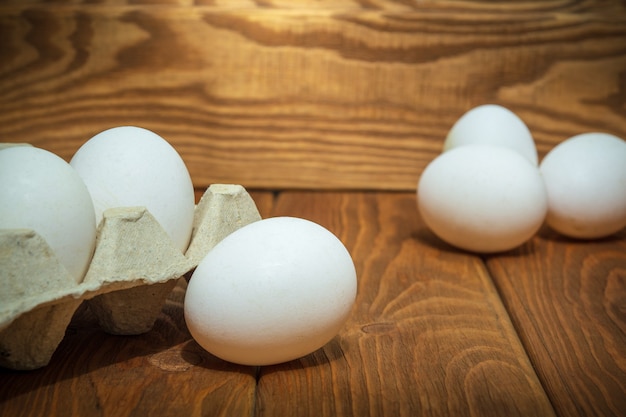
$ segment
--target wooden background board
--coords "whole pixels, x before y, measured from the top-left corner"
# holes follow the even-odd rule
[[[447,131],[461,114],[479,104],[498,103],[513,110],[531,127],[541,155],[569,136],[589,131],[603,131],[626,138],[626,3],[612,0],[491,2],[487,1],[237,1],[210,0],[78,1],[57,2],[5,0],[0,5],[0,141],[32,143],[69,158],[84,141],[106,128],[130,124],[152,129],[174,144],[187,163],[196,186],[202,189],[212,183],[239,183],[249,188],[283,189],[288,188],[414,190],[421,170],[440,150]]]

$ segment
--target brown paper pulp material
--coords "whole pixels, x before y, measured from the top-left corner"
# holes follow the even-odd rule
[[[214,184],[208,188],[195,209],[192,236],[189,247],[183,256],[154,217],[144,207],[128,207],[107,209],[98,228],[95,252],[86,274],[81,284],[75,284],[67,271],[60,263],[44,239],[34,231],[25,229],[0,230],[0,280],[4,288],[0,293],[0,366],[16,369],[35,369],[46,365],[60,342],[75,311],[83,301],[87,300],[104,330],[114,334],[139,334],[150,330],[176,280],[191,271],[218,242],[234,231],[261,218],[253,200],[241,185]]]

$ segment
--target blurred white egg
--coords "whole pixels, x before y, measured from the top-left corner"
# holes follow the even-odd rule
[[[94,136],[80,147],[70,162],[84,181],[92,197],[98,224],[102,218],[102,214],[106,209],[118,207],[143,206],[153,215],[181,251],[185,252],[191,236],[195,199],[192,180],[184,162],[175,149],[166,141],[158,135],[146,129],[129,126],[123,126],[106,130]]]
[[[507,147],[518,152],[537,166],[538,158],[535,143],[527,126],[516,114],[504,107],[492,104],[488,104],[473,108],[460,117],[450,130],[444,143],[444,151],[470,144],[487,144]]]
[[[347,319],[355,299],[357,285],[355,268],[349,253],[339,239],[322,226],[307,220],[289,217],[275,217],[251,223],[228,236],[211,250],[198,266],[189,282],[184,303],[185,320],[193,338],[207,351],[227,361],[248,365],[264,365],[284,362],[304,356],[320,348],[336,335]]]
[[[602,133],[586,133],[572,137],[553,148],[542,160],[540,167],[547,189],[549,209],[546,222],[551,228],[564,235],[576,238],[590,239],[608,236],[626,227],[626,142],[615,136]]]
[[[87,189],[80,177],[68,163],[56,155],[45,150],[29,146],[16,146],[0,150],[0,229],[24,228],[33,230],[44,238],[61,263],[75,279],[77,283],[81,282],[91,260],[95,245],[96,225],[93,205]]]
[[[547,195],[538,168],[518,153],[508,148],[488,145],[475,144],[455,148],[438,156],[426,167],[419,180],[417,191],[418,209],[427,226],[440,238],[453,246],[470,251],[486,253],[504,251],[517,247],[532,237],[543,223],[547,209]]]

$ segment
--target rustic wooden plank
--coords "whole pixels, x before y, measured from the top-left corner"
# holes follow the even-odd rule
[[[186,282],[183,278],[171,293],[153,329],[144,335],[134,336],[114,336],[106,334],[100,329],[95,318],[84,305],[78,310],[49,365],[39,370],[20,372],[0,368],[0,416],[113,416],[117,417],[134,416],[211,416],[250,415],[254,408],[256,383],[256,369],[227,363],[208,354],[192,340],[184,322],[183,305]],[[267,217],[274,197],[268,192],[251,192],[262,215]]]
[[[299,216],[318,222],[337,234],[350,250],[356,265],[359,279],[358,297],[351,318],[338,336],[322,349],[302,359],[279,365],[261,368],[257,392],[256,415],[361,416],[391,415],[396,416],[553,416],[553,409],[530,364],[480,258],[453,250],[432,237],[417,216],[415,194],[327,193],[288,192],[279,196],[272,214]]]
[[[98,4],[21,2],[11,1],[0,4],[0,141],[29,142],[55,152],[67,159],[93,134],[113,126],[132,124],[152,129],[173,143],[187,162],[197,188],[214,183],[239,183],[249,188],[332,188],[413,190],[422,169],[439,152],[444,135],[458,117],[473,106],[493,101],[513,109],[527,122],[535,136],[541,155],[566,137],[586,131],[605,131],[625,138],[623,73],[626,69],[626,4],[599,0],[497,3],[474,1],[405,2],[387,1],[342,1],[331,7],[328,2],[240,1],[229,7],[226,2],[150,1],[143,5],[123,0]]]
[[[487,263],[536,370],[558,414],[564,416],[623,416],[626,412],[626,231],[604,240],[589,242],[568,240],[546,230],[528,246],[508,255],[489,258]]]

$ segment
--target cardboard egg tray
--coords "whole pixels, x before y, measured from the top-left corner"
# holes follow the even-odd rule
[[[36,369],[47,365],[63,337],[73,315],[83,301],[87,302],[105,331],[113,334],[132,335],[144,333],[151,329],[167,297],[179,278],[192,271],[210,250],[227,235],[247,224],[261,219],[255,203],[242,186],[215,184],[208,188],[195,209],[191,242],[185,254],[180,252],[160,225],[145,207],[112,208],[106,211],[98,227],[95,251],[83,281],[77,285],[42,237],[30,229],[8,229],[0,230],[0,329],[0,366],[22,370]]]

